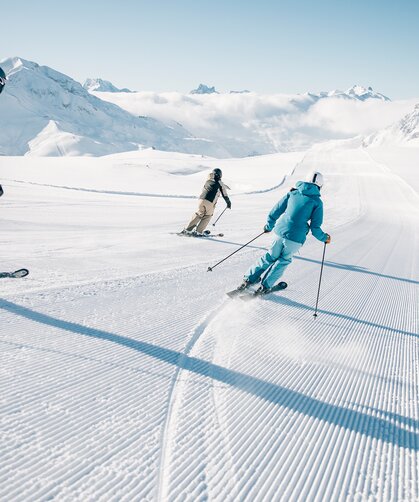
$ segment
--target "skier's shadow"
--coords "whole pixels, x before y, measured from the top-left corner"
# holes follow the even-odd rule
[[[317,309],[318,313],[346,320],[363,325],[366,325],[380,330],[384,330],[403,335],[419,338],[419,335],[416,333],[389,326],[385,326],[377,323],[360,319],[344,314],[322,309]],[[315,308],[312,306],[301,303],[284,296],[273,295],[260,298],[264,301],[270,301],[301,310],[306,310],[314,312]]]
[[[145,342],[109,332],[85,326],[53,317],[4,300],[0,300],[0,308],[4,310],[38,323],[80,335],[99,339],[126,347],[163,362],[225,384],[279,406],[285,407],[295,412],[309,416],[366,436],[412,450],[419,451],[419,421],[408,417],[404,417],[390,412],[380,411],[381,417],[368,415],[360,411],[324,402],[294,390],[250,376],[186,354]]]

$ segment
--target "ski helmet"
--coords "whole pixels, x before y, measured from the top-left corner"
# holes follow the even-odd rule
[[[6,75],[2,68],[0,66],[0,93],[2,92],[5,86],[6,82]]]
[[[323,176],[320,172],[316,171],[311,171],[307,176],[305,180],[307,182],[312,183],[316,185],[320,188],[323,186],[324,181]]]
[[[222,172],[220,168],[216,168],[213,170],[214,178],[217,179],[221,179],[222,175]]]

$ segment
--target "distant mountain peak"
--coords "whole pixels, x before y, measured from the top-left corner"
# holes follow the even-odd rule
[[[87,78],[83,85],[83,88],[90,92],[92,91],[101,92],[134,92],[127,88],[120,89],[115,86],[109,81],[99,78]]]
[[[181,125],[172,122],[169,126],[157,119],[150,117],[139,117],[88,92],[81,84],[70,77],[49,67],[15,57],[6,59],[0,62],[9,79],[5,92],[2,95],[2,118],[8,126],[0,129],[0,155],[30,155],[53,156],[88,155],[99,156],[153,146],[159,150],[180,151],[199,153],[204,151],[210,155],[227,156],[227,150],[213,142],[195,137]]]
[[[336,89],[331,91],[321,92],[319,94],[307,93],[307,95],[314,99],[323,98],[353,99],[361,101],[365,101],[371,99],[378,99],[384,101],[392,101],[388,97],[380,93],[375,92],[371,86],[365,87],[359,85],[355,85],[345,91],[340,90]]]
[[[218,94],[218,93],[215,88],[215,86],[211,87],[201,83],[196,89],[190,91],[190,94]]]
[[[23,67],[24,68],[32,70],[41,67],[37,63],[29,61],[16,56],[5,59],[1,61],[1,65],[6,74],[10,74],[18,70]]]
[[[390,98],[380,93],[376,93],[371,86],[367,87],[368,88],[358,85],[354,85],[344,93],[350,96],[362,100],[371,99],[369,98],[376,99],[380,99],[386,101],[390,101]]]

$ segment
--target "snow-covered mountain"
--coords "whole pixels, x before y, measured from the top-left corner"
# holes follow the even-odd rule
[[[419,146],[419,103],[415,105],[414,110],[406,115],[400,120],[395,123],[395,124],[365,138],[363,142],[363,146],[395,145],[415,146]]]
[[[201,83],[202,84],[199,84],[198,88],[194,89],[190,91],[190,94],[218,94],[214,86],[210,87],[206,85]]]
[[[308,94],[318,99],[330,98],[349,99],[353,99],[361,101],[365,101],[371,99],[376,99],[384,101],[392,101],[388,97],[380,93],[375,92],[371,87],[364,87],[359,85],[355,85],[345,91],[337,90],[326,92],[321,92],[318,94]]]
[[[290,151],[300,151],[322,142],[369,135],[399,120],[412,109],[413,101],[390,101],[387,97],[368,88],[355,86],[347,90],[287,95],[283,94],[261,95],[254,92],[232,92],[218,93],[215,88],[201,84],[193,95],[174,92],[126,92],[101,79],[89,79],[83,86],[71,78],[48,67],[18,58],[11,58],[0,63],[10,77],[0,104],[1,115],[9,126],[0,130],[0,155],[92,155],[97,156],[153,146],[157,149],[213,156],[219,158],[242,157]]]
[[[120,89],[113,85],[110,81],[104,80],[100,78],[87,78],[82,87],[88,91],[109,92],[134,92],[127,88]]]
[[[262,95],[254,92],[233,92],[202,94],[184,94],[176,92],[99,93],[95,95],[116,104],[134,114],[145,114],[165,122],[172,120],[180,123],[197,137],[210,139],[215,143],[222,146],[234,157],[273,153],[283,151],[301,151],[324,141],[347,139],[357,136],[365,136],[395,122],[411,109],[414,101],[393,101],[368,87],[355,86],[345,91],[337,90],[319,93]]]
[[[71,78],[46,66],[15,57],[2,61],[1,66],[7,73],[9,81],[3,94],[0,106],[2,121],[8,125],[0,130],[0,155],[32,155],[55,156],[78,155],[102,155],[153,146],[159,149],[223,156],[228,156],[228,152],[210,141],[198,139],[178,123],[169,120],[165,123],[143,114],[136,116],[111,103],[102,100],[86,91],[82,85]]]

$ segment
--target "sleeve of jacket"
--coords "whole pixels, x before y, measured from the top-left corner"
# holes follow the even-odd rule
[[[270,231],[272,230],[275,225],[275,224],[278,219],[285,211],[287,207],[289,197],[289,193],[287,193],[272,209],[268,215],[266,226],[266,228]]]
[[[310,229],[314,237],[320,241],[324,243],[327,239],[327,234],[322,231],[321,226],[323,222],[323,204],[320,200],[320,202],[313,211],[310,223]]]
[[[227,207],[231,208],[231,202],[227,194],[227,188],[229,188],[228,186],[221,182],[219,182],[220,190],[220,192],[225,201],[227,205]]]

